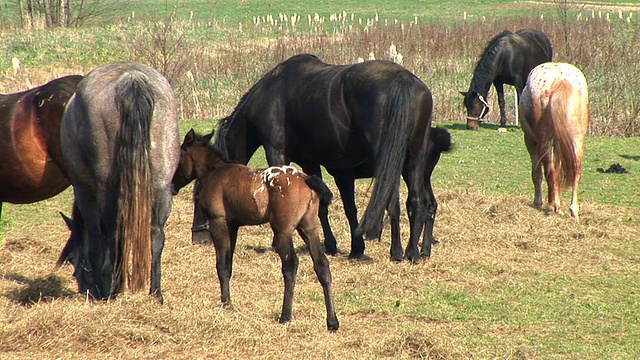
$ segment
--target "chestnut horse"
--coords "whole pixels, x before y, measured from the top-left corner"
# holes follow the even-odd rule
[[[131,292],[139,292],[151,278],[150,292],[162,303],[160,263],[165,238],[164,227],[172,207],[171,181],[179,160],[178,105],[171,87],[162,75],[150,67],[135,63],[113,63],[93,70],[80,83],[64,114],[60,132],[63,155],[74,190],[73,222],[71,235],[58,261],[59,265],[68,260],[74,265],[79,290],[99,299],[106,299],[122,291],[126,281]]]
[[[0,216],[2,209],[2,202],[21,204],[36,202],[52,197],[66,189],[70,184],[62,156],[60,144],[60,125],[65,107],[69,99],[73,95],[82,76],[72,75],[53,80],[46,84],[23,92],[0,95]]]
[[[331,288],[331,274],[328,260],[321,248],[317,220],[320,202],[326,206],[331,202],[333,195],[326,185],[317,176],[309,176],[290,166],[276,167],[260,170],[249,168],[245,165],[229,163],[224,153],[209,143],[213,133],[202,137],[191,129],[186,135],[182,147],[180,162],[173,181],[176,192],[197,177],[202,187],[199,200],[200,206],[210,223],[209,230],[216,252],[216,266],[221,289],[221,300],[223,304],[230,303],[229,281],[232,274],[232,264],[239,226],[269,223],[274,233],[272,245],[282,261],[282,271],[285,285],[283,306],[279,322],[284,324],[292,319],[292,305],[298,261],[293,245],[292,236],[296,229],[309,249],[317,277],[323,289],[327,316],[327,329],[334,332],[340,326],[334,309]]]
[[[525,137],[525,142],[532,161],[532,178],[535,190],[534,205],[539,208],[542,204],[542,166],[544,166],[548,190],[548,202],[551,211],[560,212],[560,199],[559,188],[569,185],[572,189],[571,215],[577,220],[579,219],[578,186],[581,175],[581,166],[584,149],[584,138],[588,129],[590,115],[587,82],[582,72],[571,64],[549,62],[535,67],[530,74],[519,104],[519,109],[523,118],[522,125]]]

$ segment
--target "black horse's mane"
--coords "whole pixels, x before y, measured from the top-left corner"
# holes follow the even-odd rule
[[[504,37],[515,34],[511,31],[505,30],[493,37],[483,52],[476,64],[472,81],[472,85],[484,84],[493,80],[491,77],[495,68],[495,64],[494,60],[503,49],[499,45],[500,42]]]

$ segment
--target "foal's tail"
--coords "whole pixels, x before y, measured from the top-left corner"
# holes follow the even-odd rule
[[[381,142],[375,155],[377,160],[374,171],[375,182],[371,197],[358,231],[369,239],[379,237],[383,224],[383,215],[390,201],[398,198],[400,179],[405,160],[409,136],[413,128],[416,99],[414,80],[409,74],[399,74],[390,85],[388,91],[388,97],[382,114],[384,123],[381,138]]]
[[[319,177],[314,175],[310,175],[305,178],[305,181],[308,186],[318,194],[320,200],[320,204],[324,206],[330,205],[333,200],[333,194],[324,182]]]
[[[116,257],[112,293],[121,291],[125,275],[131,293],[139,292],[147,283],[151,275],[151,257],[152,179],[149,151],[151,146],[150,129],[155,103],[154,93],[146,75],[140,72],[133,71],[124,75],[115,90],[115,102],[121,121],[121,127],[119,137],[116,143],[116,168],[119,185],[116,239]]]
[[[548,137],[544,143],[548,146],[549,153],[552,154],[555,170],[554,176],[557,184],[562,187],[573,186],[579,168],[578,159],[576,153],[576,146],[574,137],[570,130],[572,119],[569,118],[568,105],[572,92],[572,86],[567,80],[558,80],[554,82],[550,91],[551,95],[546,116],[550,124],[553,131],[547,134]]]

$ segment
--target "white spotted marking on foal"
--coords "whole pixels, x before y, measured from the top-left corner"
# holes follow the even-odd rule
[[[277,166],[270,167],[263,171],[262,176],[262,183],[269,183],[269,186],[273,187],[274,185],[273,180],[281,174],[285,174],[289,173],[293,175],[300,173],[297,168],[287,165],[279,167]],[[289,180],[287,185],[291,185],[290,184]]]

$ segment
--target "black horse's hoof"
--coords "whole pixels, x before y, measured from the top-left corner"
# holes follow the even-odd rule
[[[339,321],[336,319],[332,319],[334,320],[328,320],[327,323],[327,327],[328,331],[332,332],[336,332],[339,328]]]
[[[353,253],[353,252],[349,254],[348,258],[350,259],[357,260],[361,260],[365,259],[365,255],[362,253]]]

